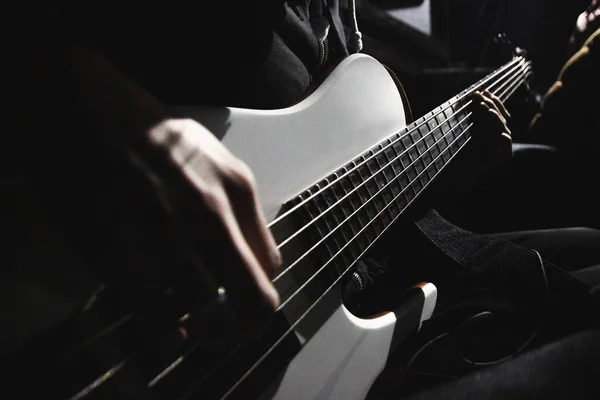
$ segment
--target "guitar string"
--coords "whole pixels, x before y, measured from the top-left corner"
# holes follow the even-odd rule
[[[302,315],[292,323],[286,332],[281,336],[275,342],[244,374],[225,394],[220,400],[226,399],[255,369],[259,365],[263,362],[266,357],[293,331],[304,318],[319,302],[323,297],[327,295],[332,288],[340,281],[353,266],[360,257],[360,255],[355,261],[350,264],[319,297],[314,303],[310,305]],[[401,212],[377,237],[373,242],[369,244],[365,250],[361,255],[365,253],[387,229],[387,227],[391,226],[397,217],[401,216]],[[470,128],[471,124],[462,132],[464,133]],[[291,297],[295,296],[300,292],[296,291]],[[459,136],[451,143],[453,143],[461,137]],[[322,269],[320,269],[315,275],[319,274]],[[443,151],[449,150],[449,146],[448,148]],[[277,311],[281,310],[280,306]],[[453,157],[448,160],[451,161]],[[415,200],[416,196],[411,202]]]
[[[227,397],[245,378],[249,374],[250,374],[255,367],[267,356],[297,325],[304,317],[306,315],[311,311],[312,307],[311,307],[301,316],[299,318],[280,338],[277,342],[273,344],[271,348],[254,364],[252,368],[248,370],[246,374],[237,382],[223,398]],[[507,98],[511,96],[514,92],[527,77],[530,73],[530,71],[527,71],[521,81],[522,82],[516,82],[512,85],[512,89],[509,88],[509,90],[500,96],[504,96],[508,92]],[[330,287],[330,288],[325,291],[315,303],[316,304],[322,297],[326,295],[329,291],[353,265],[352,263],[347,269]],[[159,379],[168,374],[166,373],[160,373],[154,380],[153,378],[152,384],[156,384]],[[193,351],[191,350],[185,354],[180,357],[177,361],[181,362],[183,360]],[[171,365],[164,370],[166,371],[170,371],[174,369]],[[392,220],[388,226],[394,223]],[[386,227],[380,236],[385,232]],[[454,157],[452,155],[451,159]],[[457,140],[458,138],[454,139]],[[443,150],[446,151],[447,149]]]
[[[225,398],[251,373],[253,369],[257,367],[270,353],[298,324],[312,309],[314,307],[309,307],[298,319],[269,349],[247,372],[222,398]],[[190,350],[177,359],[176,362],[169,366],[162,372],[157,375],[151,382],[150,387],[154,385],[162,378],[170,372],[194,351]],[[529,67],[520,81],[513,82],[512,87],[509,87],[508,90],[499,96],[500,97],[506,96],[506,98],[510,97],[519,87],[532,72]],[[355,260],[342,274],[317,300],[315,304],[329,292],[354,264],[357,261]],[[384,234],[388,227],[392,225],[395,221],[391,221],[388,225],[373,242],[374,244],[380,236]],[[417,197],[416,195],[405,207],[398,216],[400,216],[404,211]],[[441,152],[442,153],[450,148],[451,144]],[[427,183],[423,189],[435,178],[435,176]],[[469,128],[468,126],[462,133],[466,132]],[[453,154],[449,161],[455,156]],[[367,248],[363,253],[363,254],[369,249]],[[459,139],[458,136],[455,141]],[[361,254],[357,259],[360,258]]]
[[[281,337],[253,366],[252,368],[248,370],[246,374],[236,383],[224,397],[224,398],[228,396],[235,388],[240,383],[245,379],[260,362],[280,343],[280,341],[284,339],[311,310],[313,308],[311,307],[301,316],[299,318]],[[95,382],[87,386],[81,391],[76,394],[72,399],[76,399],[81,397],[81,396],[86,394],[90,391],[96,388],[99,384],[95,380]],[[320,297],[315,303],[316,304],[322,297],[326,295],[329,291],[345,274],[354,264],[357,261],[355,260],[344,272]],[[396,218],[401,215],[408,206],[416,199],[418,195],[412,199],[410,203],[406,205],[404,209],[398,215],[377,237],[369,246],[370,247],[387,229],[391,225],[392,225]],[[159,373],[156,378],[151,381],[150,387],[156,384],[158,380],[162,377],[169,374],[167,373]],[[192,351],[188,351],[179,358],[178,357],[178,361],[182,361],[183,359],[187,358]],[[424,190],[427,185],[429,185],[441,170],[440,169],[431,179],[425,186],[423,189]],[[516,84],[508,96],[509,98],[516,89],[517,90],[520,84]],[[119,369],[124,366],[123,362],[119,363],[115,368]],[[448,150],[452,145],[451,143],[447,148],[443,150],[440,154]],[[103,375],[104,380],[108,379],[109,375],[113,375],[109,373],[106,377]],[[175,368],[168,367],[165,371],[170,371]],[[463,133],[467,131],[470,127],[469,125],[463,132]],[[378,217],[376,216],[373,220],[368,223],[371,223]],[[452,155],[448,162],[454,157],[454,155]],[[414,182],[418,177],[411,181]],[[457,137],[455,141],[459,138]],[[446,166],[444,165],[442,169]],[[365,252],[369,249],[367,248]],[[115,372],[111,370],[110,372]],[[428,166],[426,169],[430,167]],[[353,238],[351,241],[355,239]],[[437,115],[440,113],[436,114]],[[447,132],[448,133],[451,131]]]
[[[513,87],[510,91],[507,96],[507,99],[514,94],[515,91],[519,89],[520,85]],[[529,69],[525,76],[528,77],[532,74],[531,69]],[[521,83],[523,83],[522,81]]]
[[[478,82],[475,83],[457,95],[457,96],[453,103],[442,109],[442,108],[433,114],[434,110],[431,111],[432,115],[420,122],[417,121],[412,123],[419,123],[410,130],[404,133],[404,136],[398,138],[387,146],[394,144],[397,141],[417,130],[431,120],[470,94],[468,91],[478,86],[482,85],[487,81],[493,78],[507,69],[515,67],[515,65],[510,65],[524,62],[524,57],[516,57],[516,58],[487,77]],[[337,182],[357,168],[372,159],[375,154],[367,158],[353,168],[334,180],[326,186],[313,194],[301,203],[296,205],[269,223],[267,227],[272,227],[287,217],[301,206],[305,202],[310,200],[321,192]],[[393,136],[395,133],[389,136]]]
[[[302,255],[289,265],[272,280],[274,284],[324,241],[334,233],[381,193],[392,183],[402,176],[406,171],[425,156],[431,154],[429,149],[422,154],[405,167],[403,167],[402,172],[395,176],[384,186],[374,194],[365,202],[361,205],[335,227],[328,232],[323,238]],[[316,218],[311,221],[311,223],[305,225],[301,230],[303,230],[318,218],[322,216],[332,209],[336,205],[353,193],[369,180],[366,180],[356,187],[336,203],[324,211]],[[369,179],[377,176],[381,174],[385,177],[385,169],[404,156],[408,152],[403,152],[373,174]],[[441,137],[434,142],[429,148],[433,148],[444,139],[471,114],[470,113]],[[409,182],[403,190],[398,194],[402,194],[411,187],[415,180]],[[501,85],[498,90],[519,76],[515,75]],[[433,130],[440,128],[445,122],[436,126]],[[451,118],[456,116],[460,112],[456,112]],[[489,89],[497,83],[497,82],[488,88]],[[427,165],[425,170],[431,166]],[[467,107],[469,103],[463,107]]]
[[[246,372],[221,398],[221,400],[226,399],[256,368],[281,342],[288,335],[289,335],[302,320],[319,302],[333,288],[352,267],[360,257],[359,256],[321,295],[289,328]],[[361,256],[366,253],[369,249],[385,232],[395,221],[402,213],[401,213],[392,220],[369,246],[363,252]],[[530,70],[522,77],[521,81],[517,81],[515,87],[518,88],[530,74]],[[511,90],[510,89],[502,94],[503,97],[505,95],[510,91],[511,95],[517,89]],[[473,124],[471,123],[460,135],[464,134]],[[449,160],[450,161],[460,152],[455,152]],[[450,163],[448,161],[436,175]],[[425,186],[423,189],[431,183],[433,180],[432,178]],[[417,197],[417,196],[411,200],[411,204]],[[466,144],[470,139],[469,137],[465,143]],[[454,140],[456,141],[460,136],[459,136]]]
[[[440,154],[413,179],[409,183],[406,188],[400,192],[358,232],[326,262],[289,297],[283,301],[277,310],[282,309],[336,258],[357,238],[361,235],[363,231],[396,201],[412,184],[418,180],[422,174],[426,172],[428,168],[435,164],[437,160],[446,150],[445,148]],[[356,210],[355,212],[319,241],[292,264],[288,269],[289,270],[317,248],[321,244],[337,229],[360,210]],[[455,128],[464,122],[473,113],[469,113],[456,125],[439,139],[436,143],[447,137],[451,132]],[[388,186],[396,180],[404,171],[389,182],[372,197],[360,207],[361,208],[372,200]],[[448,150],[454,141],[446,147]],[[433,180],[437,173],[429,180]],[[406,208],[400,211],[399,216]],[[460,137],[461,133],[456,137]],[[413,199],[417,197],[417,193]],[[420,155],[419,159],[423,158]],[[519,81],[518,78],[515,83]],[[421,191],[425,189],[423,187]]]
[[[230,390],[223,398],[227,397],[229,393],[233,391],[237,385],[243,381],[247,375],[251,373],[254,368],[261,363],[264,358],[268,356],[273,349],[288,335],[307,314],[311,311],[312,307],[308,308],[291,327],[280,337],[278,341],[273,344],[267,351],[247,372]],[[321,295],[319,299],[326,295],[329,291],[345,274],[354,264],[353,262],[332,285],[329,289],[328,289]],[[151,382],[154,384],[164,376],[169,373],[161,373]],[[179,363],[189,356],[192,351],[190,351],[177,359]],[[398,216],[400,216],[404,211],[416,198],[415,196],[405,207]],[[454,142],[461,137],[459,136],[445,149],[441,153],[445,152],[451,147]],[[516,81],[512,84],[517,89],[521,82]],[[174,369],[171,365],[164,370],[166,371],[170,371]],[[378,238],[382,234],[387,230],[387,226],[382,233],[372,242],[374,243]],[[427,183],[423,189],[436,177],[434,176],[431,181]],[[467,131],[470,127],[469,125],[463,132],[463,133]],[[448,162],[455,156],[453,154]],[[393,220],[389,225],[393,224]],[[373,220],[374,220],[378,217],[376,216]],[[316,304],[319,300],[314,303]],[[442,156],[440,154],[438,157]],[[365,252],[369,249],[367,248]],[[511,93],[515,91],[513,90]],[[440,170],[438,173],[442,171]]]
[[[288,210],[283,214],[267,224],[268,229],[274,226],[286,218],[292,213],[299,208],[306,202],[310,200],[327,188],[340,180],[355,169],[372,159],[372,157],[368,157],[354,168],[334,180],[328,185],[316,192],[300,203]],[[467,88],[461,96],[460,92],[458,96],[455,100],[455,103],[463,99],[470,94],[468,91],[476,87],[484,84],[491,79],[495,78],[495,76],[501,74],[505,70],[513,67],[525,60],[523,57],[519,56],[487,77]],[[454,103],[449,106],[441,109],[416,125],[409,131],[405,132],[404,136],[397,139],[400,140],[407,135],[412,133],[419,128],[424,125],[432,119],[452,106]],[[395,141],[388,145],[392,145]]]
[[[321,213],[292,234],[276,246],[279,250],[289,243],[302,232],[327,213],[335,208],[339,204],[368,182],[381,171],[401,157],[405,155],[412,149],[420,143],[426,140],[427,136],[422,136],[401,152],[391,161],[366,179],[344,196]],[[401,136],[397,132],[391,136],[398,134],[400,136],[384,147],[377,151],[365,160],[354,167],[313,194],[294,207],[301,206],[331,187],[337,182],[366,164],[371,160],[384,153],[396,143],[407,137],[417,129],[412,129]],[[439,124],[434,127],[432,131],[436,129],[456,116],[463,110],[471,104],[470,100],[457,111],[452,110],[454,113],[441,122],[435,121]],[[518,73],[518,64],[515,71],[510,71],[494,83],[500,82],[513,72]],[[459,102],[457,101],[443,110],[443,112]],[[508,80],[513,79],[510,76]]]
[[[384,170],[403,156],[408,152],[401,152],[399,155],[373,174],[371,177],[353,189],[338,201],[327,209],[296,233],[294,236],[298,234],[313,222],[325,214],[342,201],[352,194],[366,182],[371,178],[375,177],[381,173],[385,174]],[[333,234],[337,229],[351,218],[384,189],[390,184],[388,184],[369,199],[343,221],[340,223],[323,238],[323,240]],[[285,275],[298,262],[304,257],[304,255],[299,259],[298,259],[292,264],[288,266],[276,276],[272,281],[275,282]],[[411,167],[418,161],[422,159],[425,154],[429,154],[430,150],[429,149],[422,155],[421,155],[413,161],[407,166],[402,169],[404,171]],[[437,139],[431,147],[433,147],[439,143],[442,139]],[[446,122],[444,121],[434,128],[433,130],[437,129]],[[399,173],[393,180],[399,179],[403,172]],[[517,76],[511,78],[500,87],[502,87]],[[450,118],[452,118],[459,114],[460,111],[452,115]],[[402,191],[404,192],[411,185],[410,184]],[[309,252],[313,250],[319,243],[317,243]],[[467,103],[461,110],[468,106]],[[448,132],[441,138],[444,139],[446,134],[450,132]],[[454,130],[454,127],[450,130],[450,131]],[[490,86],[490,88],[495,85],[496,84]]]
[[[336,227],[328,232],[325,236],[316,243],[292,263],[286,270],[286,271],[273,280],[273,284],[281,277],[314,251],[332,234],[348,221],[365,206],[404,173],[405,169],[399,175],[389,182],[367,201],[363,204]],[[326,262],[289,297],[281,303],[277,310],[284,308],[289,301],[290,301],[312,281],[315,276],[319,274],[324,269],[348,247],[354,239],[358,237],[383,211],[388,209],[385,207],[374,217],[353,237],[342,247]],[[426,171],[430,167],[427,166],[403,189],[388,204],[394,203],[406,190],[410,188],[412,184],[418,180],[422,173]],[[467,115],[441,138],[433,144],[434,145],[447,138],[450,133],[457,127],[467,120],[469,116]],[[443,154],[446,150],[445,148],[439,155]],[[418,157],[414,162],[418,161],[422,157]],[[455,142],[453,141],[447,148],[448,148]]]
[[[324,296],[328,293],[354,264],[354,261],[342,274],[320,297],[315,303],[315,304],[305,311],[298,319],[263,355],[237,382],[224,396],[223,398],[227,397],[270,353],[298,324],[312,309],[319,301]],[[520,85],[526,78],[530,74],[529,70],[519,82],[518,80],[513,83],[512,87],[502,94],[501,97],[510,91],[509,97]],[[392,221],[379,235],[373,242],[373,243],[386,231],[388,227],[392,225],[394,221]],[[180,361],[189,355],[189,352],[178,359]],[[418,197],[414,197],[411,201],[405,208],[409,206]],[[443,152],[448,150],[452,145],[451,143]],[[435,176],[424,186],[426,187],[435,177]],[[168,374],[162,373],[158,375],[161,377]],[[462,133],[466,132],[470,127],[469,125]],[[153,383],[156,384],[157,379],[153,379]],[[458,136],[453,142],[453,143],[460,138]],[[457,154],[451,156],[449,161]],[[169,371],[174,368],[167,367]],[[396,217],[397,218],[404,210]],[[363,253],[368,250],[368,247]],[[436,173],[437,175],[441,170]],[[446,166],[444,165],[442,169]]]

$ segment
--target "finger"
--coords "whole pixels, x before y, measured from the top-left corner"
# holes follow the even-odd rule
[[[489,108],[490,109],[495,111],[498,119],[504,124],[506,124],[506,120],[502,113],[498,108],[496,104],[491,98],[484,94],[482,97],[483,101]]]
[[[502,136],[502,140],[499,147],[499,156],[503,159],[507,159],[512,158],[513,153],[512,144],[512,138],[510,134],[503,131]]]
[[[216,266],[213,270],[228,292],[228,297],[234,310],[243,324],[248,326],[252,329],[257,328],[265,318],[273,312],[279,305],[279,297],[269,278],[248,244],[232,210],[222,212],[223,231],[215,237],[215,248],[219,247],[218,242],[228,247],[222,255],[213,252],[212,262],[221,264]]]
[[[243,164],[238,166],[233,178],[228,180],[227,188],[234,213],[246,241],[249,245],[255,256],[262,267],[269,276],[272,276],[275,270],[281,263],[281,256],[273,236],[268,228],[258,199],[255,181],[248,167]]]
[[[279,304],[278,296],[265,271],[252,250],[243,233],[233,209],[230,199],[224,190],[213,189],[204,221],[213,228],[208,232],[203,229],[204,252],[207,266],[214,274],[219,283],[223,282],[228,290],[230,297],[239,297],[240,292],[244,294],[249,308],[258,307],[257,314],[273,311]],[[248,313],[255,314],[250,309]]]
[[[213,188],[209,194],[190,189],[186,185],[179,200],[185,204],[181,209],[186,210],[186,220],[192,219],[194,223],[180,221],[179,225],[184,234],[183,240],[187,243],[196,262],[176,265],[172,272],[177,277],[176,288],[181,290],[180,296],[191,310],[192,322],[196,331],[206,343],[223,344],[237,334],[251,335],[259,331],[268,317],[275,310],[279,303],[278,295],[244,238],[237,223],[227,196],[221,188]],[[224,288],[226,295],[227,303],[219,302],[218,292]]]
[[[150,307],[151,316],[142,320],[156,323],[145,326],[146,336],[153,338],[150,343],[153,347],[160,346],[162,351],[177,350],[190,334],[195,338],[200,340],[202,346],[215,351],[230,344],[235,334],[236,323],[234,316],[222,307],[214,307],[213,301],[217,297],[218,285],[213,275],[204,268],[204,264],[193,250],[198,235],[189,230],[189,225],[184,223],[179,210],[196,210],[198,205],[195,201],[192,207],[173,207],[185,203],[182,199],[197,198],[197,193],[183,189],[183,196],[172,186],[155,187],[157,197],[168,212],[168,219],[160,228],[160,240],[156,244],[158,248],[153,256],[160,265],[167,267],[162,277],[163,286],[169,290],[160,293],[160,301]],[[180,318],[185,315],[189,316],[191,312],[192,318],[184,327]],[[197,219],[203,223],[210,223],[208,219],[202,217]],[[201,329],[208,326],[211,329]]]
[[[483,101],[482,99],[478,98],[478,101],[474,102],[472,108],[472,118],[475,123],[479,126],[488,123],[487,119],[488,119],[487,113],[490,109],[490,106]]]
[[[197,220],[202,224],[211,228],[209,232],[204,229],[192,229],[191,235],[193,241],[202,247],[202,265],[197,265],[196,271],[187,274],[189,281],[183,283],[186,297],[195,303],[192,312],[202,336],[212,338],[220,334],[229,337],[232,330],[246,337],[259,333],[268,318],[279,304],[279,296],[245,239],[237,222],[236,218],[225,194],[216,195],[214,191],[211,195],[217,199],[209,202],[209,207],[200,209]],[[189,279],[201,275],[205,275],[213,288],[212,300],[217,300],[217,292],[224,292],[226,303],[194,299],[194,287],[199,279]]]
[[[486,114],[484,112],[494,108],[494,104],[481,93],[476,91],[474,94],[473,105],[472,109],[474,118],[480,118],[482,114]]]
[[[498,111],[494,108],[490,108],[483,118],[486,124],[488,124],[490,132],[496,132],[496,134],[499,132],[510,132],[510,131],[502,119]]]
[[[486,89],[484,92],[485,93],[490,97],[495,104],[497,109],[498,109],[507,121],[511,118],[511,115],[506,108],[503,102],[497,96]]]
[[[474,100],[473,98],[474,103],[478,103],[486,100],[486,97],[482,92],[476,91],[473,93]]]
[[[478,104],[480,111],[473,114],[473,121],[477,126],[478,137],[487,140],[497,141],[501,133],[508,131],[508,129],[501,119],[497,111],[491,107],[488,103],[482,102]]]

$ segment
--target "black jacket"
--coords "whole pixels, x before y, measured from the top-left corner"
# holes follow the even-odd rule
[[[112,0],[84,4],[73,0],[30,0],[25,2],[16,2],[11,11],[2,17],[9,36],[30,36],[34,40],[46,40],[65,43],[78,42],[94,47],[142,86],[164,102],[238,106],[257,108],[277,108],[290,105],[297,101],[329,62],[337,62],[347,54],[343,30],[339,16],[339,0],[249,1],[227,0],[178,0],[155,2],[135,0],[118,1]]]

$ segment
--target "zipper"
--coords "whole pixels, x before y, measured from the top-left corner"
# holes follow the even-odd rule
[[[363,281],[359,273],[355,271],[352,274],[352,278],[358,285],[358,291],[359,293],[363,291],[364,289]]]
[[[322,40],[318,40],[319,44],[320,52],[319,60],[317,68],[317,70],[320,70],[323,66],[325,62],[327,50],[327,44],[326,39]]]

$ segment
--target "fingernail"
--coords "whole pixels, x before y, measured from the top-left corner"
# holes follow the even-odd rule
[[[277,290],[273,287],[269,290],[267,294],[269,303],[273,308],[273,310],[276,310],[279,306],[281,304],[280,299],[279,292],[278,294]]]

